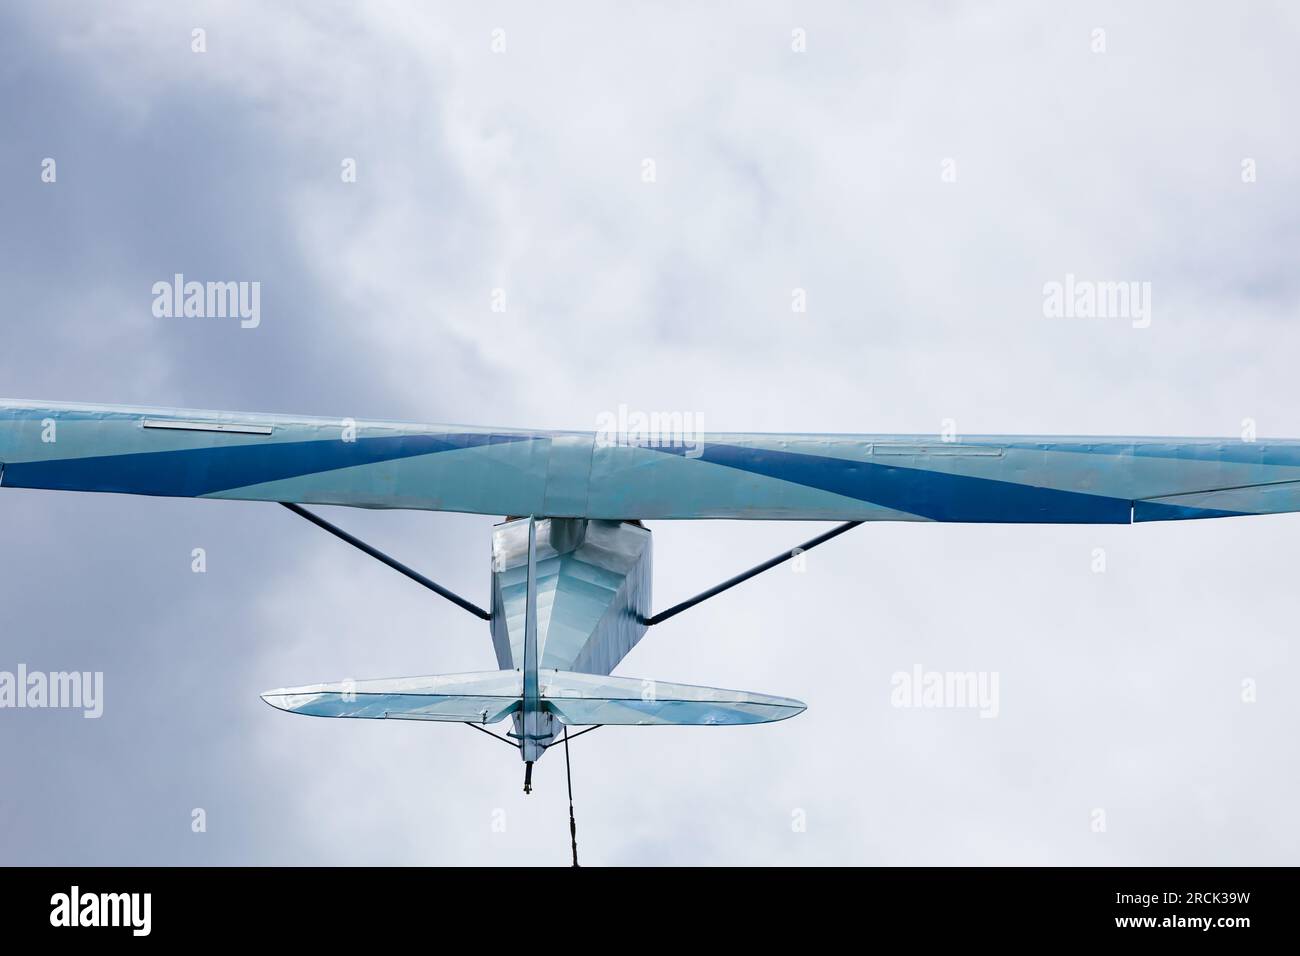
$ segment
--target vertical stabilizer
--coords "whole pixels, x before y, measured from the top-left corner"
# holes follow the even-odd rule
[[[522,660],[522,705],[520,716],[521,755],[526,765],[524,791],[530,793],[532,765],[542,754],[552,735],[543,728],[551,723],[551,715],[542,713],[538,674],[537,605],[537,530],[535,517],[529,517],[528,522],[528,541],[524,641]]]

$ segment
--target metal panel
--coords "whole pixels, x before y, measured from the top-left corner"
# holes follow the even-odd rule
[[[895,443],[873,442],[870,447],[870,454],[881,456],[922,456],[945,457],[982,457],[1001,458],[1005,449],[995,446],[965,445],[950,443]]]
[[[544,519],[536,522],[537,642],[541,668],[608,674],[644,635],[651,608],[651,533],[643,528],[620,522]],[[523,660],[527,590],[527,518],[498,525],[493,532],[492,639],[500,668],[519,668]]]
[[[172,420],[144,419],[141,426],[147,429],[165,429],[187,431],[219,432],[256,435],[272,435],[274,426],[260,424],[246,423],[202,421]]]
[[[547,516],[570,517],[585,517],[588,495],[588,485],[594,442],[594,435],[558,435],[551,438],[548,462],[544,507],[543,514]]]

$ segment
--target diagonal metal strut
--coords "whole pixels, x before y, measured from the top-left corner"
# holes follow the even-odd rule
[[[377,560],[483,620],[491,620],[491,614],[464,598],[445,588],[428,578],[299,505],[287,502],[280,502],[282,506]]]
[[[729,579],[716,586],[689,599],[645,619],[644,623],[649,626],[661,623],[705,601],[795,557],[860,525],[863,521],[848,521],[810,540],[759,565]]]

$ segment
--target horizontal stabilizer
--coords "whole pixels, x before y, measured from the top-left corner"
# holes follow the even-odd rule
[[[559,671],[541,671],[543,706],[567,725],[737,725],[778,721],[797,715],[807,708],[798,700],[748,692],[639,679]]]
[[[278,709],[311,716],[408,719],[495,724],[519,707],[523,681],[516,671],[490,671],[436,676],[342,682],[278,689],[264,693],[261,698]]]
[[[736,725],[780,721],[804,711],[805,705],[797,700],[747,692],[647,680],[551,670],[539,671],[541,706],[567,725]],[[409,719],[490,724],[502,719],[521,707],[522,679],[519,671],[493,671],[447,675],[330,683],[274,690],[261,695],[268,704],[293,713],[329,717]]]

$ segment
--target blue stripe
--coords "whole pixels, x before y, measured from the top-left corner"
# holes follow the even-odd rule
[[[1006,481],[767,449],[706,443],[700,460],[833,493],[942,522],[1130,524],[1131,500],[1041,487]],[[659,448],[667,454],[685,454],[685,446]]]
[[[128,493],[164,496],[195,497],[271,481],[447,451],[532,439],[528,436],[485,433],[392,436],[363,438],[348,443],[340,439],[299,442],[259,443],[5,464],[4,485],[10,487]]]
[[[1247,515],[1252,513],[1227,510],[1184,506],[1165,503],[1139,500],[1134,503],[1134,522],[1143,522],[1231,517]]]

